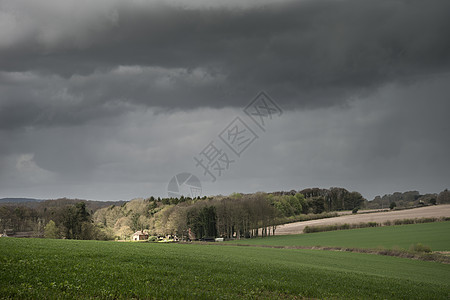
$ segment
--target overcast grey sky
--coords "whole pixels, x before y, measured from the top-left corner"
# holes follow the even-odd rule
[[[368,199],[397,191],[418,190],[423,193],[438,192],[450,187],[449,131],[450,85],[450,1],[392,0],[226,1],[154,1],[134,0],[60,1],[52,0],[30,1],[0,0],[0,197],[23,197],[46,198],[71,197],[100,200],[128,200],[136,197],[167,196],[167,183],[176,173],[187,172],[196,175],[202,183],[204,195],[338,186],[361,192]],[[238,156],[227,147],[218,135],[238,116],[258,137]],[[213,182],[194,161],[211,141],[233,161]],[[282,110],[282,114],[267,115],[264,131],[242,111],[261,91],[265,91]]]

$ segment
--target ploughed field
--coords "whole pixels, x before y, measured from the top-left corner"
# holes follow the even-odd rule
[[[397,219],[431,218],[432,217],[450,217],[450,204],[444,204],[440,205],[430,206],[425,207],[410,209],[368,213],[368,211],[362,211],[366,213],[349,214],[351,212],[343,212],[341,216],[337,217],[322,219],[298,222],[286,224],[277,227],[275,234],[278,235],[297,234],[301,234],[306,226],[318,226],[322,225],[345,224],[343,223],[351,224],[355,224],[363,222],[372,222],[383,223],[386,221],[393,221]]]
[[[278,298],[387,299],[448,299],[450,295],[450,265],[440,263],[377,255],[334,251],[283,249],[256,247],[241,247],[222,245],[141,243],[125,243],[90,241],[29,239],[0,238],[0,298],[33,298],[37,299],[52,298],[186,298],[191,299]],[[348,230],[353,233],[359,230]]]

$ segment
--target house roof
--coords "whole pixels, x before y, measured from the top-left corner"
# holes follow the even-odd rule
[[[142,232],[144,231],[137,231],[132,235],[147,235],[149,234]]]

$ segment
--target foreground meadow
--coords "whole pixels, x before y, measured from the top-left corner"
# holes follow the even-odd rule
[[[327,298],[396,299],[400,298],[417,299],[448,299],[450,290],[450,265],[399,258],[357,253],[310,250],[299,250],[189,244],[124,243],[88,241],[29,239],[0,238],[0,298],[139,298],[298,298]]]

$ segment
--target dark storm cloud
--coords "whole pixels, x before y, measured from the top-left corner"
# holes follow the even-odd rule
[[[5,28],[0,45],[0,67],[5,73],[29,71],[39,75],[42,84],[31,88],[30,93],[44,89],[53,96],[63,88],[72,97],[81,98],[80,103],[102,110],[106,102],[123,102],[154,107],[179,108],[241,106],[259,90],[263,89],[277,96],[282,105],[289,107],[313,107],[338,104],[349,98],[369,92],[385,83],[410,77],[449,71],[450,65],[450,39],[448,34],[450,1],[372,1],[348,0],[344,1],[300,1],[242,7],[212,7],[171,5],[162,3],[134,2],[99,2],[104,5],[72,3],[73,7],[44,2],[48,5],[28,5],[5,1],[3,7]],[[121,76],[116,71],[121,66],[138,66],[144,68],[143,72],[131,73]],[[155,85],[156,81],[169,83],[165,88]],[[2,102],[9,102],[16,96],[2,97]],[[56,90],[47,91],[50,85]]]
[[[124,199],[152,194],[164,196],[167,180],[180,171],[198,172],[191,158],[213,139],[252,99],[259,90],[266,90],[286,112],[244,157],[209,193],[254,192],[317,186],[326,187],[338,185],[373,194],[419,188],[431,193],[447,188],[449,161],[445,150],[449,148],[447,113],[449,109],[450,39],[450,1],[388,0],[290,1],[248,0],[205,5],[202,0],[191,0],[187,2],[134,0],[58,1],[49,0],[33,1],[0,0],[0,192],[4,195],[43,197],[69,196],[104,199]]]

